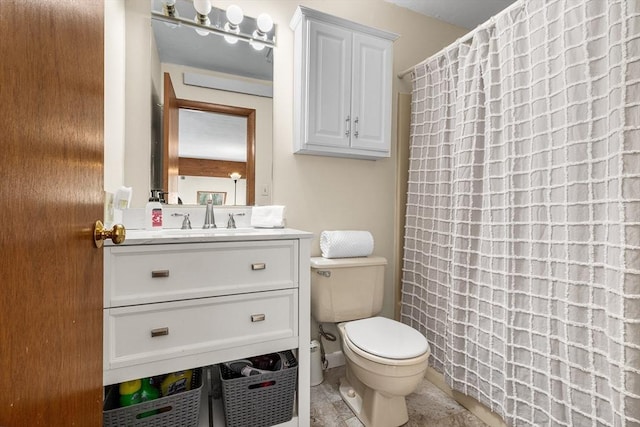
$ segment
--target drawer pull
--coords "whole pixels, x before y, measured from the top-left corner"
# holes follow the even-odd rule
[[[266,269],[266,263],[255,263],[251,265],[251,269],[254,270],[262,270]]]
[[[170,273],[170,271],[168,270],[157,270],[151,272],[151,277],[154,278],[164,278],[169,277]]]
[[[265,318],[265,314],[253,314],[255,315],[251,315],[251,321],[253,322],[257,322],[264,321],[266,317]]]
[[[151,330],[151,335],[152,339],[154,337],[165,336],[169,335],[169,328],[167,327],[162,327],[164,328],[159,328]]]

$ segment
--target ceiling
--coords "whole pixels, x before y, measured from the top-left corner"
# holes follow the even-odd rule
[[[516,1],[517,0],[384,0],[386,1],[411,10],[470,30],[483,23]]]

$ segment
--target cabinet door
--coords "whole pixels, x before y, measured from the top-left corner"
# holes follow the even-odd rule
[[[353,66],[352,89],[352,130],[351,147],[359,149],[382,151],[388,153],[390,147],[391,121],[392,45],[391,41],[363,34],[353,33]]]
[[[308,78],[306,143],[310,144],[349,148],[350,121],[350,87],[352,38],[350,32],[334,26],[314,21],[309,21]]]

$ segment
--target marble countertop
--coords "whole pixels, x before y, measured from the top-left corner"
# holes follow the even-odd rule
[[[313,233],[287,228],[275,228],[271,229],[263,228],[239,228],[235,229],[217,228],[215,229],[193,229],[189,230],[175,229],[166,229],[155,231],[141,230],[135,229],[126,231],[126,238],[124,242],[117,246],[136,245],[167,244],[213,242],[231,241],[278,240],[297,238],[309,239],[313,237]],[[105,246],[115,246],[110,240],[105,241]]]

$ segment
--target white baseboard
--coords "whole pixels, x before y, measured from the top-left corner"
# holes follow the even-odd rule
[[[330,369],[336,367],[345,365],[345,359],[344,355],[342,351],[336,351],[331,353],[325,354],[325,358],[327,362],[327,369]]]

